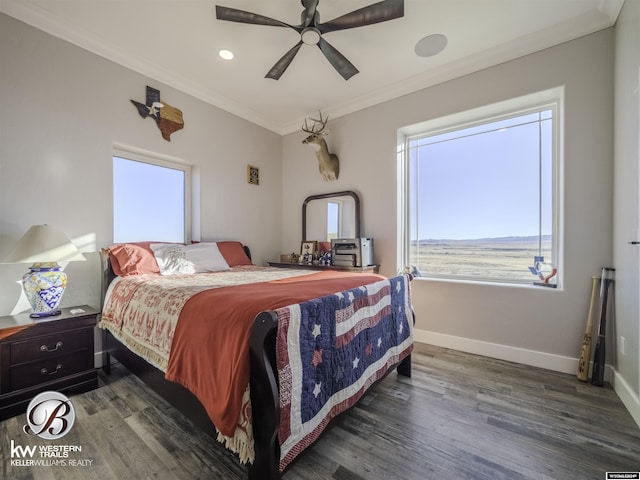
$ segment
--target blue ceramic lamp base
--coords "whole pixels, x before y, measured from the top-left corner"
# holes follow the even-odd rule
[[[67,284],[67,276],[65,272],[61,270],[57,262],[49,263],[34,263],[23,277],[23,289],[33,311],[30,315],[31,318],[40,318],[58,315],[62,312],[58,307]]]

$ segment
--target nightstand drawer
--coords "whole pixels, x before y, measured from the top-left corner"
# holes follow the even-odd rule
[[[73,352],[82,349],[86,349],[88,345],[92,345],[93,328],[85,328],[76,330],[67,331],[15,342],[10,345],[10,365],[13,366],[27,362],[44,360]]]
[[[92,368],[94,366],[89,364],[92,359],[92,355],[87,355],[87,349],[83,349],[67,355],[63,355],[52,357],[48,359],[42,358],[37,361],[23,364],[11,368],[10,375],[11,390],[17,390],[60,379]]]
[[[52,390],[65,393],[78,393],[97,388],[98,384],[97,372],[94,366],[94,343],[95,327],[100,312],[86,304],[72,307],[63,307],[60,314],[42,318],[34,319],[27,313],[0,317],[0,420],[23,413],[36,394],[46,390]]]

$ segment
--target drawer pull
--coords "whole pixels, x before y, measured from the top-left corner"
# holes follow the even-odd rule
[[[43,375],[54,375],[58,373],[63,367],[62,364],[57,364],[55,370],[51,372],[49,372],[47,368],[42,368],[39,372]]]
[[[41,345],[40,350],[44,352],[54,352],[63,346],[63,342],[62,341],[58,341],[55,345],[55,348],[51,349],[45,344]]]

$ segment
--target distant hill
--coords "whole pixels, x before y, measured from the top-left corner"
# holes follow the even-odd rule
[[[516,243],[537,242],[539,237],[536,234],[531,236],[512,236],[488,238],[468,239],[424,239],[417,241],[412,241],[411,244],[427,245],[440,244],[463,243],[467,244],[472,243]],[[542,242],[551,242],[552,236],[550,235],[542,235]]]

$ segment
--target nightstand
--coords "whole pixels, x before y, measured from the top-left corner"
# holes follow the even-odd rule
[[[77,307],[63,308],[60,315],[36,319],[30,318],[28,313],[0,317],[0,420],[23,413],[35,394],[48,390],[77,393],[97,388],[98,382],[97,371],[94,367],[94,330],[99,312],[91,307],[83,305]]]

